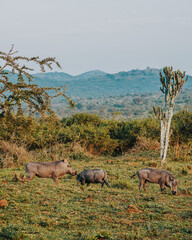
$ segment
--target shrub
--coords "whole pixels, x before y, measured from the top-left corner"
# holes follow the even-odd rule
[[[192,112],[191,112],[186,109],[185,109],[178,112],[173,116],[172,125],[172,136],[171,138],[172,142],[178,142],[179,144],[183,143],[187,143],[192,142]]]
[[[94,114],[82,113],[79,113],[75,114],[68,118],[69,119],[64,118],[60,121],[63,123],[67,125],[68,126],[70,126],[74,124],[80,125],[82,124],[84,125],[92,123],[93,125],[98,126],[101,124],[102,120],[102,119],[97,116],[99,115]]]
[[[144,119],[139,119],[124,121],[114,120],[103,120],[99,117],[97,115],[85,113],[78,113],[68,118],[64,118],[60,121],[56,116],[51,116],[36,118],[25,116],[18,116],[10,113],[0,117],[0,123],[2,127],[0,130],[0,139],[11,143],[15,143],[19,146],[24,146],[28,150],[42,149],[47,148],[51,149],[51,147],[58,144],[65,144],[78,143],[84,150],[94,154],[102,154],[116,156],[121,154],[134,147],[137,151],[152,149],[157,150],[159,149],[160,127],[158,121],[152,117]],[[182,159],[182,161],[187,161],[191,158],[192,132],[192,113],[187,111],[181,111],[174,116],[172,127],[173,131],[171,137],[172,145],[176,143],[176,146],[180,146],[181,140],[186,144],[188,144],[189,151],[183,156],[179,156],[179,148],[177,147],[175,154],[173,154],[172,159]],[[9,155],[10,162],[17,162],[18,157],[14,154],[11,158]]]

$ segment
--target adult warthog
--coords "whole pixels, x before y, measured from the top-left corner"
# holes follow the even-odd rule
[[[177,181],[175,177],[167,171],[163,170],[149,168],[145,168],[140,170],[135,174],[130,177],[135,177],[133,176],[137,175],[140,181],[139,188],[140,191],[142,186],[145,191],[146,191],[146,182],[155,183],[156,183],[160,184],[161,192],[164,193],[165,193],[165,186],[169,187],[170,188],[173,195],[177,194]]]
[[[87,186],[91,183],[101,183],[102,188],[105,183],[108,186],[106,187],[110,187],[107,181],[107,174],[104,170],[100,169],[91,169],[93,170],[88,169],[90,170],[86,170],[82,171],[79,175],[78,173],[77,180],[77,184],[81,183],[81,185],[87,184]]]
[[[73,176],[76,175],[77,175],[77,170],[72,169],[70,165],[67,160],[61,160],[59,161],[47,162],[43,163],[39,162],[33,162],[26,164],[26,172],[27,172],[29,176],[28,177],[29,180],[32,180],[34,176],[40,177],[43,178],[52,178],[55,183],[58,183],[58,179],[63,177],[65,174],[69,174]]]

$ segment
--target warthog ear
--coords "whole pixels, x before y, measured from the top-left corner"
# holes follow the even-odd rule
[[[69,162],[65,159],[64,159],[60,161],[63,161],[61,162],[67,163]]]

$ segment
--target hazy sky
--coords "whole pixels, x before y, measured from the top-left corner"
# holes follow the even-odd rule
[[[126,71],[137,68],[142,69],[147,67],[160,68],[164,66],[172,66],[176,69],[185,70],[188,74],[192,74],[192,0],[0,0],[0,51],[8,51],[13,43],[20,54],[30,57],[34,56],[47,57],[49,56],[56,57],[62,66],[62,71],[74,75],[82,73],[91,70],[99,69],[106,72],[112,73],[120,71]]]

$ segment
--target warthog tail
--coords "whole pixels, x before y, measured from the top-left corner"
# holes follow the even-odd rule
[[[135,177],[137,173],[133,174],[135,175],[130,176],[130,178],[134,178]]]

